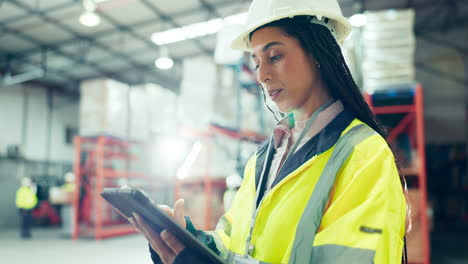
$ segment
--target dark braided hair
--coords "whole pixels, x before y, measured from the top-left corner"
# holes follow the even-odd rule
[[[287,35],[298,40],[305,52],[312,55],[320,66],[319,70],[328,90],[335,99],[340,99],[347,110],[351,111],[360,120],[372,128],[384,138],[386,138],[387,134],[383,126],[379,123],[367,104],[364,99],[358,87],[354,81],[342,54],[341,49],[329,29],[324,26],[310,22],[311,16],[297,16],[292,18],[286,18],[274,21],[258,28],[256,30],[266,27],[278,27]],[[409,220],[410,206],[407,192],[406,181],[403,175],[399,173],[401,182],[403,186],[406,200],[408,205],[407,210],[407,217]],[[402,257],[402,263],[407,263],[406,240],[404,236],[404,251]],[[395,162],[399,171],[398,162]],[[265,101],[265,95],[262,88],[263,95]],[[411,221],[408,226],[410,230]],[[268,107],[269,110],[274,114],[272,110]],[[329,21],[326,17],[325,22]],[[250,35],[252,38],[253,31]]]

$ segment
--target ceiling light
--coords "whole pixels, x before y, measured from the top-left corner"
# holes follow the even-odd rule
[[[173,163],[178,161],[182,161],[187,152],[189,147],[190,147],[186,141],[180,138],[174,137],[168,137],[162,139],[157,146],[155,150],[164,161],[167,162]]]
[[[79,18],[79,22],[83,25],[89,27],[94,27],[100,24],[100,20],[101,22],[100,16],[95,13],[96,12],[85,11],[85,12],[81,14]]]
[[[349,20],[352,26],[357,27],[361,27],[367,24],[367,19],[366,15],[362,14],[355,14],[349,18]]]
[[[79,20],[80,23],[85,26],[92,27],[99,25],[101,21],[100,17],[96,12],[97,7],[96,5],[96,1],[94,0],[83,0],[83,6],[85,11],[80,15]]]
[[[165,70],[169,69],[173,67],[174,63],[172,59],[168,57],[159,57],[155,62],[155,66],[159,69]]]
[[[157,58],[155,62],[155,66],[159,69],[166,70],[172,68],[174,64],[173,60],[169,57],[167,48],[165,47],[161,47],[160,51],[160,55],[159,58]]]
[[[163,45],[204,36],[217,33],[222,28],[224,24],[241,24],[245,23],[247,13],[242,13],[222,18],[212,19],[208,21],[191,24],[186,26],[172,29],[165,31],[154,33],[151,37],[152,41],[158,45]]]

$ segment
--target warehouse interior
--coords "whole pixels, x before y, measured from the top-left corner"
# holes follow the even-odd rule
[[[245,165],[261,143],[271,134],[277,122],[264,103],[250,54],[230,49],[231,37],[243,26],[251,0],[0,0],[0,263],[152,263],[145,238],[99,196],[104,188],[130,186],[142,189],[157,203],[172,205],[177,198],[185,198],[185,212],[199,229],[213,230],[241,184]],[[402,172],[406,178],[412,210],[413,229],[407,236],[409,263],[439,264],[468,263],[468,179],[466,154],[468,149],[468,0],[339,0],[343,15],[349,18],[353,31],[341,47],[352,75],[378,119],[386,128]],[[25,178],[30,179],[39,201],[32,211],[32,235],[28,240],[20,237],[20,222],[15,197]],[[266,98],[266,103],[276,111],[271,100]]]

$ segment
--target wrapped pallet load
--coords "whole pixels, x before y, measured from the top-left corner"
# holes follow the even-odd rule
[[[102,134],[124,138],[128,136],[128,85],[109,79],[95,79],[82,82],[81,87],[80,116],[80,136],[94,136]]]
[[[371,93],[376,90],[383,89],[388,86],[413,83],[415,75],[414,63],[415,43],[415,37],[413,29],[414,23],[414,10],[409,9],[403,10],[394,10],[372,11],[365,12],[367,22],[363,29],[362,36],[362,44],[363,58],[362,69],[364,90]]]

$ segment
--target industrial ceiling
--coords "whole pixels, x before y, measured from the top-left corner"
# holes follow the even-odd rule
[[[213,34],[165,45],[176,66],[169,70],[159,70],[154,65],[154,61],[160,54],[161,47],[150,40],[153,33],[159,32],[217,18],[221,18],[247,11],[250,1],[242,0],[96,0],[97,12],[101,18],[100,26],[86,27],[79,23],[78,19],[84,10],[82,0],[0,0],[0,75],[2,79],[2,86],[28,80],[68,93],[77,93],[80,81],[98,77],[110,78],[130,84],[154,82],[174,90],[178,89],[181,76],[181,63],[184,58],[202,55],[213,55],[217,35]],[[466,25],[468,21],[468,0],[339,0],[345,16],[369,10],[413,7],[416,11],[415,31],[418,36],[439,45],[455,49],[467,55],[467,49],[465,44],[430,36],[435,32],[443,32]],[[416,66],[432,70],[429,66],[416,63]],[[439,71],[434,74],[449,74]]]

